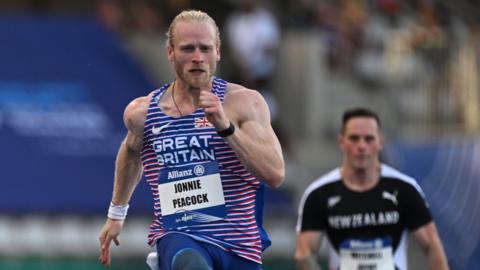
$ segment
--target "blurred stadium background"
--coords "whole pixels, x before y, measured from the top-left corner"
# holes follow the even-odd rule
[[[367,106],[381,113],[388,145],[382,158],[394,166],[417,178],[426,193],[446,249],[451,269],[480,269],[480,165],[480,4],[473,0],[338,0],[308,0],[254,1],[254,9],[263,9],[260,13],[241,12],[249,1],[235,0],[190,1],[186,0],[86,0],[82,1],[48,0],[1,0],[0,5],[0,206],[0,269],[102,269],[98,261],[98,234],[103,224],[111,193],[116,150],[125,133],[122,121],[123,110],[129,101],[173,79],[171,68],[166,60],[164,47],[166,27],[176,13],[187,8],[204,10],[214,17],[223,32],[222,62],[218,71],[218,76],[255,87],[266,97],[273,113],[272,121],[284,147],[287,169],[286,183],[278,190],[267,190],[265,223],[274,245],[266,252],[264,269],[294,269],[293,257],[297,203],[304,189],[314,178],[341,162],[336,140],[341,111],[352,106]],[[151,249],[145,242],[150,219],[151,198],[143,182],[134,194],[125,229],[121,236],[121,246],[113,249],[113,269],[148,269],[143,260]],[[256,77],[238,69],[236,37],[253,46],[247,49],[248,58],[270,61],[272,69]],[[410,247],[411,269],[425,269],[425,261],[417,246]],[[251,22],[246,35],[232,26],[235,19]],[[253,29],[265,29],[266,45],[253,37]],[[268,13],[270,20],[255,19]],[[252,50],[265,46],[259,53]]]

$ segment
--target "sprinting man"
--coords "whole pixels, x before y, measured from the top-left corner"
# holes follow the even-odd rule
[[[214,75],[220,56],[220,37],[218,27],[212,18],[204,12],[191,10],[182,12],[175,17],[168,30],[167,53],[177,76],[174,80],[146,96],[135,99],[125,109],[124,120],[128,133],[119,150],[116,163],[113,195],[107,220],[100,234],[100,261],[106,266],[110,265],[110,244],[113,240],[117,245],[127,212],[129,200],[143,173],[153,193],[155,218],[151,226],[148,243],[156,245],[158,264],[161,270],[180,269],[261,269],[262,251],[271,243],[262,227],[263,195],[264,183],[274,188],[282,184],[284,177],[284,163],[280,144],[271,126],[269,110],[263,98],[257,91],[224,81]]]

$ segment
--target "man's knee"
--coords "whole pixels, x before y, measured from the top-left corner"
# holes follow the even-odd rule
[[[174,257],[172,263],[172,270],[211,270],[206,261],[200,254],[199,252],[191,248],[187,248],[179,251]]]

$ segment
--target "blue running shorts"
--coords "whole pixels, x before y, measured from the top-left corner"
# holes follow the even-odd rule
[[[261,265],[241,257],[231,252],[228,252],[213,244],[196,240],[188,235],[180,233],[169,233],[158,240],[156,244],[160,270],[173,270],[173,266],[178,256],[186,251],[190,252],[194,251],[201,256],[212,270],[221,270],[225,269],[232,270],[261,270]]]

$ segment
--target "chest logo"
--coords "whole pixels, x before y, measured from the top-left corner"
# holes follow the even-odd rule
[[[160,132],[171,124],[173,122],[168,122],[167,124],[157,127],[153,127],[152,129],[152,133],[155,135],[161,134],[160,133]]]
[[[383,191],[382,194],[382,198],[385,199],[392,201],[393,204],[396,205],[398,204],[397,197],[398,193],[399,192],[395,191],[392,193],[391,193],[387,191]]]
[[[208,121],[206,117],[195,117],[195,122],[194,124],[195,128],[204,128],[213,127],[213,124],[212,124]]]
[[[327,202],[328,208],[330,208],[334,206],[340,202],[341,198],[340,196],[332,196],[334,197],[329,197]]]

